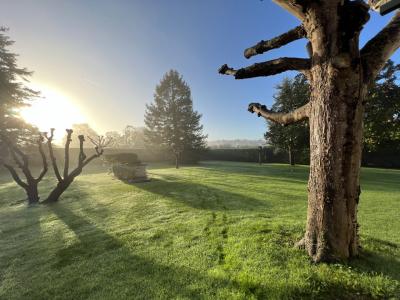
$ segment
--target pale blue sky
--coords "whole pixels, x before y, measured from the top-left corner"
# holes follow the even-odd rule
[[[0,25],[10,27],[9,34],[16,42],[14,49],[20,56],[20,64],[34,71],[34,80],[55,88],[71,96],[99,131],[120,130],[127,124],[142,126],[145,103],[151,102],[154,88],[165,72],[172,68],[178,70],[191,87],[195,107],[203,116],[202,121],[210,140],[225,138],[244,138],[253,139],[262,138],[265,128],[263,120],[252,116],[246,109],[249,102],[258,101],[271,105],[275,86],[285,76],[293,76],[294,72],[271,77],[236,81],[232,78],[218,74],[216,69],[225,62],[234,68],[282,56],[305,57],[304,41],[300,41],[258,57],[248,60],[243,57],[243,50],[262,39],[269,39],[299,24],[296,19],[270,1],[248,0],[135,0],[128,1],[74,0],[63,1],[47,0],[1,0]],[[382,17],[375,13],[371,13],[372,17],[362,36],[362,44],[384,26],[391,16]],[[399,62],[399,53],[392,58]]]

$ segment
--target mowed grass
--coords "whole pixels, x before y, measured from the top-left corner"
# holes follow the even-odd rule
[[[150,168],[151,182],[138,184],[127,184],[115,179],[104,171],[98,170],[80,176],[65,194],[59,203],[50,206],[40,205],[29,207],[25,204],[23,192],[3,174],[0,189],[0,299],[3,299],[262,299],[400,299],[400,170],[362,169],[362,192],[359,210],[360,229],[363,247],[362,255],[348,264],[312,264],[305,253],[292,247],[303,236],[306,218],[308,167],[298,165],[293,172],[287,165],[259,165],[247,163],[206,162],[177,170],[171,167],[154,166]],[[44,194],[52,183],[47,179],[42,188]]]

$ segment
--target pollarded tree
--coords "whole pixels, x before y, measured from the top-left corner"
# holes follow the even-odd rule
[[[39,175],[36,177],[33,176],[29,163],[29,156],[20,149],[16,142],[7,137],[7,135],[0,132],[0,141],[7,145],[8,148],[15,165],[19,168],[25,177],[25,181],[23,181],[18,173],[14,167],[14,165],[0,157],[0,162],[10,173],[15,182],[26,191],[27,199],[29,204],[37,204],[39,201],[38,185],[44,177],[48,170],[48,166],[46,157],[43,148],[43,143],[44,139],[42,135],[39,135],[37,141],[38,150],[42,160],[42,169]]]
[[[198,112],[193,110],[193,105],[190,88],[177,71],[172,70],[165,74],[165,75],[156,89],[154,96],[154,103],[147,105],[145,117],[145,136],[148,146],[167,149],[173,152],[177,169],[179,166],[180,160],[183,152],[187,151],[198,150],[205,148],[205,140],[206,136],[202,134],[203,127],[200,123],[201,116]]]
[[[265,137],[268,143],[272,145],[274,148],[287,151],[289,156],[289,162],[291,165],[295,165],[296,154],[303,153],[308,149],[309,143],[309,131],[307,121],[299,122],[290,126],[282,126],[278,123],[267,120],[268,130],[265,134]],[[304,75],[300,74],[293,79],[285,78],[277,87],[278,93],[274,96],[275,102],[271,109],[273,112],[287,113],[304,105],[308,102],[309,96],[309,86]]]
[[[239,79],[273,75],[290,70],[300,71],[307,77],[311,87],[310,101],[303,106],[289,113],[276,113],[257,103],[250,103],[249,110],[269,120],[286,125],[308,118],[310,126],[310,173],[308,187],[308,205],[306,230],[304,238],[299,242],[299,246],[303,246],[315,262],[345,259],[358,255],[359,243],[357,213],[360,191],[359,177],[361,161],[364,107],[368,89],[385,63],[400,45],[400,12],[397,12],[389,23],[360,50],[359,43],[359,35],[364,25],[369,19],[369,6],[364,1],[334,0],[273,0],[300,20],[301,25],[269,41],[263,41],[244,51],[247,58],[281,46],[305,37],[310,41],[307,46],[310,58],[292,58],[286,57],[252,65],[241,69],[234,69],[225,65],[220,68],[220,73],[234,76]]]
[[[43,203],[53,203],[58,201],[60,197],[72,183],[76,177],[82,173],[84,167],[90,163],[93,160],[104,154],[104,148],[108,146],[113,140],[105,138],[102,136],[98,136],[95,138],[88,137],[91,142],[94,146],[95,153],[88,157],[84,151],[84,146],[85,138],[82,134],[78,136],[79,146],[79,152],[77,166],[70,171],[70,159],[69,154],[73,131],[72,129],[66,129],[67,132],[64,151],[65,152],[63,173],[60,173],[54,152],[52,142],[54,134],[54,128],[52,128],[50,134],[44,132],[44,136],[47,140],[49,154],[54,172],[58,182]]]

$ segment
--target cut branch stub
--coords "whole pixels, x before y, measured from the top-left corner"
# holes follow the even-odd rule
[[[218,71],[220,75],[221,74],[226,75],[231,75],[235,76],[236,72],[237,71],[232,68],[231,68],[226,64],[225,64],[221,66]]]
[[[296,17],[300,20],[303,20],[305,17],[306,6],[307,6],[309,2],[312,2],[312,0],[273,0],[276,4],[280,6]]]
[[[58,182],[62,182],[63,180],[60,174],[54,153],[52,143],[55,129],[51,127],[50,131],[50,135],[47,134],[47,132],[44,132],[44,136],[47,140],[48,149],[50,157],[54,172],[58,181]]]
[[[265,41],[263,40],[256,44],[256,45],[246,49],[244,52],[244,56],[247,58],[251,58],[251,57],[256,55],[261,54],[270,50],[278,48],[287,44],[291,42],[305,37],[306,33],[303,27],[301,25],[279,36],[269,40]]]
[[[258,117],[264,117],[264,118],[283,125],[287,125],[301,121],[309,117],[310,104],[308,103],[288,113],[275,112],[270,110],[268,110],[266,106],[259,103],[250,103],[248,107],[248,111],[252,113],[256,113]]]
[[[256,77],[269,76],[281,73],[290,70],[294,70],[306,73],[310,69],[311,63],[310,59],[298,58],[293,58],[285,57],[268,61],[261,63],[257,63],[247,67],[236,70],[232,68],[225,64],[219,70],[219,74],[229,75],[233,75],[237,79],[243,79]]]

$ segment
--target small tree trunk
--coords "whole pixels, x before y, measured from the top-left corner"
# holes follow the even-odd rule
[[[292,153],[291,144],[290,146],[289,144],[288,149],[289,165],[291,166],[295,165],[294,164]]]
[[[180,165],[180,155],[179,153],[175,153],[175,165],[176,169],[179,169]]]
[[[37,183],[35,182],[31,182],[26,189],[27,199],[28,197],[28,203],[30,204],[34,204],[39,203],[40,196],[39,198]]]

